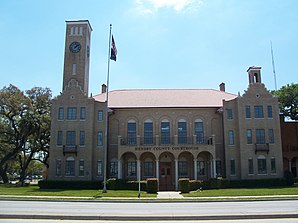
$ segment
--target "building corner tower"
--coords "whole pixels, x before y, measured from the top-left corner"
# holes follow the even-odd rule
[[[90,40],[92,28],[88,20],[79,20],[77,21],[66,21],[66,31],[64,63],[63,78],[63,83],[62,90],[64,91],[67,85],[69,85],[70,81],[75,80],[85,95],[88,95],[89,75],[90,50]]]

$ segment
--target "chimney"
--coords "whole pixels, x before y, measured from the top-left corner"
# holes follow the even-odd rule
[[[104,84],[102,84],[102,93],[106,93],[107,86]]]
[[[222,82],[219,86],[220,90],[221,91],[225,92],[225,83]]]

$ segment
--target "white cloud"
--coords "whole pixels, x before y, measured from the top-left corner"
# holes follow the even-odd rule
[[[163,8],[170,8],[174,10],[178,13],[191,12],[197,11],[198,7],[203,3],[203,0],[135,0],[136,6],[136,10],[141,14],[153,14]]]

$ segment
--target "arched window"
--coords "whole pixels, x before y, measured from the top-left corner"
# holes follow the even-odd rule
[[[127,141],[129,145],[136,145],[136,121],[134,120],[129,120],[127,126],[127,136],[128,140]]]
[[[144,144],[147,145],[152,145],[153,143],[153,123],[151,119],[147,119],[146,121],[145,119],[144,126]]]
[[[187,124],[185,120],[184,119],[180,119],[178,122],[178,144],[187,144]]]
[[[161,123],[161,144],[170,144],[170,123],[167,119],[163,119]]]
[[[201,119],[196,119],[195,122],[195,130],[196,140],[196,144],[204,144],[204,130],[203,123]]]

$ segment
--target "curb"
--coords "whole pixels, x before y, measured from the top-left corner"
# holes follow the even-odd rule
[[[225,215],[195,216],[99,216],[72,216],[66,215],[68,216],[56,215],[19,215],[1,214],[0,219],[41,219],[50,220],[48,219],[55,220],[105,220],[122,221],[120,220],[127,221],[149,221],[162,220],[199,220],[231,220],[252,219],[270,219],[293,218],[298,218],[298,214],[294,214],[266,215]]]

